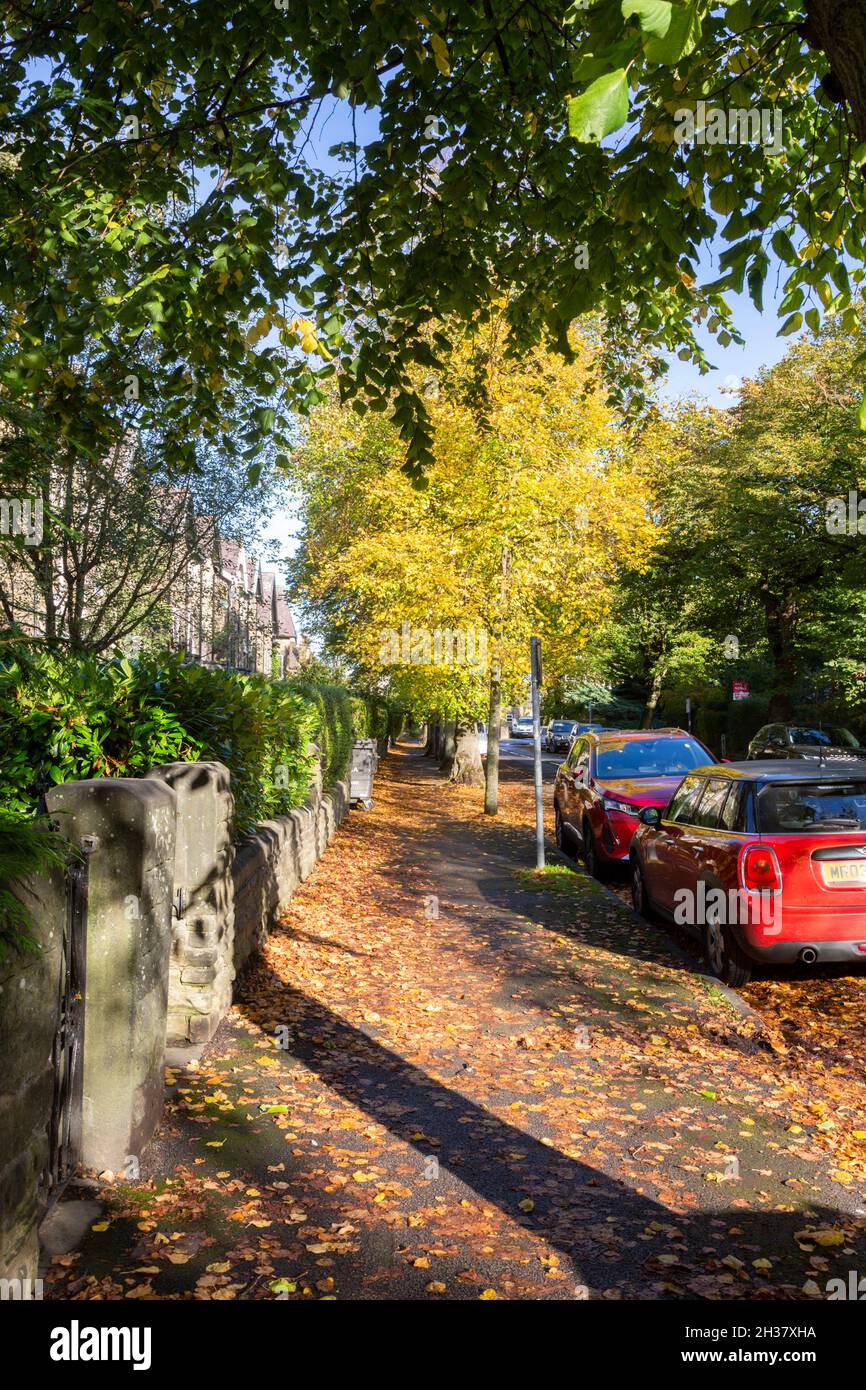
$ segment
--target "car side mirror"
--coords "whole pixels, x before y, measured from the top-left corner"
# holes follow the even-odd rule
[[[661,813],[658,807],[643,807],[638,814],[638,821],[645,825],[656,827],[661,824]]]

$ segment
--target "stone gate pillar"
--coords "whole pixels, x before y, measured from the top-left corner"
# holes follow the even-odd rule
[[[145,779],[97,779],[59,785],[46,794],[47,809],[63,834],[75,845],[87,851],[88,881],[83,1073],[82,1164],[134,1176],[129,1162],[138,1158],[161,1118],[163,1108],[164,1064],[175,843],[176,796],[166,784]]]
[[[230,1006],[234,974],[234,898],[232,868],[234,853],[232,838],[233,803],[229,771],[221,762],[170,763],[153,769],[146,776],[171,788],[177,798],[177,825],[174,874],[175,890],[183,890],[182,914],[173,922],[169,990],[167,1042],[173,1046],[209,1041]]]

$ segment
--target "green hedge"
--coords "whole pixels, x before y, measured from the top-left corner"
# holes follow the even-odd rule
[[[180,659],[135,662],[55,655],[26,648],[5,652],[0,667],[0,811],[28,819],[37,811],[39,798],[52,784],[100,776],[139,776],[161,762],[219,759],[231,770],[237,832],[243,834],[260,821],[284,813],[302,801],[312,776],[316,755],[308,749],[312,740],[321,750],[325,786],[342,778],[350,760],[352,739],[381,726],[380,697],[352,696],[344,689],[294,678],[283,681],[182,664]]]

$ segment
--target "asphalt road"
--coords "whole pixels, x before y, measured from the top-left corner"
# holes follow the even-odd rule
[[[501,740],[500,749],[500,758],[519,764],[524,764],[531,768],[533,760],[533,743],[531,739],[509,739]],[[542,745],[542,768],[545,781],[553,781],[556,771],[567,755],[565,751],[549,754],[545,752]]]

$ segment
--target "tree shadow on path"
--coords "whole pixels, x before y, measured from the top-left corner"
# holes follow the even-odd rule
[[[526,1129],[516,1127],[408,1061],[322,1005],[284,983],[259,959],[248,974],[240,1007],[258,1022],[266,1015],[290,1026],[290,1055],[318,1075],[324,1084],[425,1157],[435,1157],[446,1180],[463,1185],[518,1225],[544,1239],[570,1262],[574,1282],[602,1290],[616,1285],[626,1297],[704,1296],[719,1297],[797,1297],[805,1279],[815,1274],[793,1236],[806,1227],[846,1226],[846,1269],[855,1258],[855,1243],[863,1267],[863,1222],[838,1210],[806,1203],[792,1195],[793,1211],[703,1210],[684,1215],[600,1169],[559,1152]],[[721,1265],[727,1255],[748,1265],[761,1255],[774,1261],[770,1280],[739,1282],[735,1267]],[[527,1115],[528,1124],[543,1123],[543,1116]],[[528,1213],[519,1204],[528,1200],[534,1204]]]

